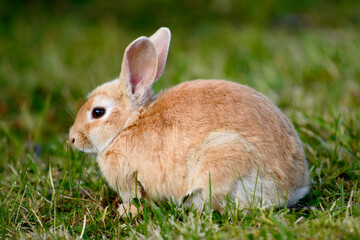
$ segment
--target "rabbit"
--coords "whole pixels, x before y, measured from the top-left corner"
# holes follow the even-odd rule
[[[89,94],[87,102],[81,107],[69,132],[69,144],[80,151],[96,154],[99,168],[110,187],[117,191],[123,201],[118,210],[122,214],[136,214],[138,209],[130,204],[135,197],[155,200],[170,200],[201,211],[206,203],[222,214],[229,198],[238,208],[291,206],[307,194],[309,177],[308,166],[300,139],[294,127],[288,119],[268,98],[251,88],[237,83],[223,80],[195,80],[182,83],[156,95],[153,94],[152,87],[162,74],[166,63],[171,36],[169,28],[162,27],[150,37],[139,37],[126,48],[119,78],[99,86]]]

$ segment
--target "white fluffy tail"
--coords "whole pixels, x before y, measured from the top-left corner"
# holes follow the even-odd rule
[[[296,189],[291,198],[287,202],[287,206],[289,207],[294,205],[302,198],[308,193],[309,189],[309,187],[304,187]]]

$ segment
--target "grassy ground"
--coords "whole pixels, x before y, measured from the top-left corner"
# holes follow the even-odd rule
[[[224,78],[251,86],[268,96],[282,109],[295,125],[303,142],[311,172],[311,192],[301,201],[299,209],[238,210],[231,208],[223,215],[210,211],[200,214],[169,203],[151,203],[140,219],[120,220],[116,213],[115,193],[109,189],[99,172],[94,157],[71,151],[66,144],[67,131],[87,93],[97,85],[118,75],[124,49],[139,33],[127,31],[110,19],[90,24],[73,18],[51,20],[13,20],[0,38],[0,213],[1,239],[10,238],[109,238],[196,239],[208,238],[221,239],[233,238],[266,239],[358,239],[360,235],[360,150],[360,32],[355,28],[321,29],[317,28],[297,30],[262,29],[247,27],[232,27],[228,25],[205,26],[190,29],[173,29],[173,39],[167,66],[163,76],[155,86],[157,92],[183,81],[199,78]],[[141,34],[151,35],[155,28]]]

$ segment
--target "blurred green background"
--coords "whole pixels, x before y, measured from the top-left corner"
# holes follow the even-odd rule
[[[141,35],[150,35],[161,26],[167,26],[173,31],[173,36],[169,59],[163,78],[155,87],[158,91],[182,81],[197,78],[224,78],[250,85],[267,94],[280,105],[308,105],[308,111],[314,111],[325,106],[307,104],[306,89],[315,90],[319,88],[338,102],[359,104],[358,84],[359,74],[358,66],[359,62],[359,34],[356,30],[360,22],[360,2],[353,0],[332,1],[314,0],[266,0],[262,1],[252,0],[237,1],[233,0],[174,0],[102,1],[98,0],[30,1],[10,1],[0,0],[0,98],[1,132],[7,136],[6,141],[19,150],[24,147],[22,142],[27,141],[31,145],[34,141],[42,144],[65,135],[84,96],[98,84],[116,77],[119,72],[124,49],[133,39]],[[351,96],[331,87],[338,84],[341,88],[347,87]],[[296,94],[303,91],[305,95],[288,102]],[[323,99],[326,105],[332,99]],[[347,69],[347,64],[356,67]]]
[[[51,153],[48,142],[65,141],[67,131],[87,93],[97,85],[119,76],[123,50],[132,40],[141,35],[150,35],[162,26],[168,26],[172,31],[173,35],[167,67],[162,78],[154,87],[158,91],[183,81],[198,78],[223,78],[249,85],[266,94],[285,110],[292,109],[288,114],[295,114],[298,107],[302,113],[319,113],[324,117],[332,111],[338,114],[350,107],[359,107],[359,44],[360,2],[353,0],[332,1],[314,0],[266,0],[262,1],[252,0],[237,1],[233,0],[174,0],[102,1],[98,0],[32,1],[10,1],[0,0],[0,132],[2,136],[1,150],[17,152],[21,155],[38,145],[47,153]]]

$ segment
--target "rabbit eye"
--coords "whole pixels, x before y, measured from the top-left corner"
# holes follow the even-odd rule
[[[97,107],[93,109],[92,112],[92,117],[96,119],[101,118],[105,113],[105,109],[100,107]]]

